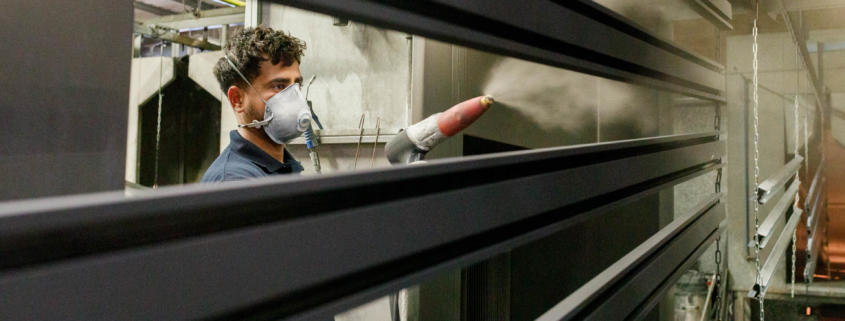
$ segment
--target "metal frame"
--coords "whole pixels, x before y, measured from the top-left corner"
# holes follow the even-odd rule
[[[713,101],[724,102],[725,79],[722,73],[725,67],[702,56],[676,46],[650,33],[623,17],[591,1],[585,0],[561,0],[534,2],[529,7],[519,2],[500,0],[479,2],[454,0],[430,1],[426,2],[390,0],[274,0],[274,2],[336,16],[456,44],[617,80],[645,85]]]
[[[722,194],[716,193],[699,203],[687,214],[675,220],[545,313],[538,319],[543,321],[560,320],[616,320],[629,319],[633,315],[649,313],[651,301],[659,298],[673,284],[673,276],[678,276],[686,271],[682,266],[697,259],[702,249],[706,249],[719,233],[719,226],[725,217],[724,204],[719,202]]]
[[[807,247],[806,251],[807,255],[807,260],[805,265],[804,276],[805,282],[812,283],[820,246],[820,242],[822,238],[819,234],[819,229],[822,224],[819,223],[824,207],[824,196],[826,192],[826,178],[821,175],[824,170],[824,159],[822,159],[817,167],[814,178],[805,200],[805,207],[808,211],[807,220]]]
[[[133,198],[125,198],[122,192],[0,203],[0,319],[164,319],[235,318],[299,320],[328,317],[402,288],[434,278],[442,272],[472,264],[549,235],[679,183],[724,167],[725,146],[721,131],[498,154],[434,162],[428,165],[331,175],[314,178],[281,177],[216,185],[164,188]],[[661,39],[615,13],[588,0],[558,0],[531,4],[500,0],[484,1],[444,0],[421,2],[393,0],[274,0],[279,3],[615,80],[645,85],[717,102],[724,102],[725,84],[722,65]],[[643,316],[716,237],[725,207],[712,198],[705,212],[697,211],[684,226],[663,232],[660,246],[626,256],[642,264],[616,279],[621,287],[606,287],[591,293],[616,300],[642,290],[648,294],[627,302],[625,315]],[[598,309],[587,307],[580,311],[613,312],[606,305]]]
[[[471,264],[550,234],[612,208],[724,166],[725,142],[718,140],[720,133],[704,133],[462,158],[428,165],[310,178],[282,178],[205,187],[160,188],[155,195],[126,199],[120,192],[0,204],[0,287],[8,299],[0,301],[0,318],[88,316],[97,319],[189,319],[214,317],[235,318],[304,319],[331,315],[412,284],[434,277],[438,272]],[[73,304],[79,296],[85,297],[86,304]],[[29,309],[49,304],[51,309]]]
[[[160,17],[139,21],[143,25],[160,27],[178,30],[192,28],[220,25],[226,25],[238,23],[244,23],[245,7],[232,7],[228,8],[215,9],[200,11],[196,16],[192,13],[185,13]]]
[[[157,15],[162,16],[177,14],[177,12],[172,11],[168,9],[147,4],[142,2],[134,1],[133,4],[135,9],[136,9]]]
[[[133,33],[147,36],[181,44],[206,50],[220,50],[222,47],[201,39],[196,39],[179,35],[178,33],[169,32],[168,30],[160,29],[151,26],[147,26],[135,23],[133,26]]]
[[[790,12],[784,11],[783,13],[784,19],[788,29],[791,33],[794,40],[801,54],[801,59],[805,72],[808,76],[813,86],[813,92],[819,106],[823,106],[823,109],[826,109],[826,104],[824,104],[822,88],[823,82],[822,84],[816,72],[816,68],[813,68],[812,58],[811,58],[804,35],[803,26],[799,25],[793,25],[792,21],[799,21],[800,12]]]
[[[814,277],[813,277],[818,257],[821,238],[822,237],[818,237],[819,232],[820,224],[816,224],[813,228],[812,233],[808,233],[808,245],[806,253],[807,253],[807,261],[805,265],[805,269],[803,274],[805,282],[809,284],[813,282]]]

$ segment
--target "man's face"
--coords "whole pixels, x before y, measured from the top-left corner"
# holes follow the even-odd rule
[[[251,82],[256,89],[261,95],[260,99],[251,88],[245,91],[246,97],[244,107],[246,121],[244,123],[252,122],[252,120],[262,120],[265,112],[265,103],[261,99],[268,100],[276,94],[294,83],[302,84],[303,80],[300,72],[299,63],[295,61],[290,66],[285,66],[282,60],[277,65],[272,65],[271,61],[267,60],[260,63],[260,74]]]

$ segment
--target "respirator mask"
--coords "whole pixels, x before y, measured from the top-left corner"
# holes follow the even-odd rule
[[[238,127],[262,128],[275,143],[280,144],[285,144],[294,139],[300,136],[309,128],[312,117],[309,107],[300,90],[300,84],[296,83],[290,85],[272,97],[268,100],[264,100],[260,94],[240,71],[227,55],[224,55],[227,61],[248,85],[265,103],[265,111],[263,121],[254,120],[248,124],[239,124]]]

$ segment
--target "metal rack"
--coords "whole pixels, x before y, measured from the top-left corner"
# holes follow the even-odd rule
[[[303,178],[284,177],[216,186],[165,188],[130,199],[117,192],[0,204],[0,288],[6,299],[0,301],[0,318],[169,319],[232,318],[301,320],[328,316],[434,277],[444,271],[476,263],[636,200],[726,166],[723,132],[710,132],[507,153],[433,162],[429,165]],[[528,6],[512,1],[278,0],[274,2],[611,79],[645,85],[714,102],[725,102],[722,65],[660,39],[606,8],[587,0],[543,1]],[[647,313],[676,277],[715,240],[724,217],[724,206],[716,193],[684,218],[672,224],[579,290],[589,294],[589,300],[564,299],[559,305],[575,308],[561,314],[555,308],[547,313],[548,319],[562,319],[572,315],[638,316]],[[625,302],[625,309],[615,310],[593,302]]]

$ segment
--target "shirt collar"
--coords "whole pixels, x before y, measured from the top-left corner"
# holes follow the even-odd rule
[[[291,172],[294,164],[298,163],[286,149],[283,149],[283,153],[284,163],[280,162],[251,142],[240,135],[237,130],[232,130],[230,133],[230,145],[233,150],[240,155],[248,159],[254,163],[266,169],[270,172],[283,172],[287,173]]]

